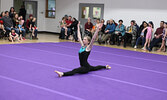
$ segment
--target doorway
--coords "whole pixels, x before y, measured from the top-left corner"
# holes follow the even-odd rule
[[[34,15],[32,16],[36,18],[37,18],[37,13],[38,9],[37,11],[38,4],[37,6],[37,1],[24,1],[24,3],[26,11],[26,19],[28,19],[30,14]],[[36,26],[37,24],[37,19],[36,21]]]
[[[26,19],[28,19],[30,14],[31,14],[35,17],[37,18],[37,10],[38,12],[37,7],[38,9],[37,1],[30,1],[26,0],[28,1],[24,0],[14,0],[14,7],[17,13],[19,13],[19,9],[20,9],[22,5],[24,5],[26,10]],[[36,24],[37,26],[37,22],[36,20]]]

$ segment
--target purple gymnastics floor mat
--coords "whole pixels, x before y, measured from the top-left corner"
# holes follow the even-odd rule
[[[64,71],[69,71],[75,68],[80,67],[79,64],[78,52],[80,48],[80,43],[64,42],[60,43],[38,43],[16,44],[8,44],[0,45],[0,100],[167,100],[167,56],[145,53],[131,51],[105,47],[99,46],[94,46],[92,50],[88,60],[90,64],[94,66],[99,65],[104,65],[109,64],[112,68],[109,70],[102,70],[90,72],[87,74],[78,74],[71,76],[59,78],[55,72],[54,74],[54,70]]]

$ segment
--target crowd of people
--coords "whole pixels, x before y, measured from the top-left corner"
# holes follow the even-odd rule
[[[126,48],[127,44],[132,46],[133,48],[137,49],[141,43],[141,49],[145,50],[152,51],[153,47],[156,47],[160,45],[162,46],[157,50],[158,52],[163,51],[165,52],[166,50],[167,30],[167,22],[161,21],[160,23],[160,27],[155,30],[154,29],[154,25],[152,21],[146,22],[147,21],[143,21],[141,25],[139,27],[135,20],[131,20],[130,23],[130,25],[126,27],[123,23],[123,20],[119,20],[117,24],[113,19],[109,20],[108,19],[105,25],[105,19],[96,19],[96,23],[94,26],[92,22],[91,23],[91,18],[88,18],[87,21],[84,26],[84,32],[82,36],[86,36],[85,35],[92,37],[96,30],[98,26],[100,29],[97,37],[96,40],[99,44],[103,44],[108,43],[111,45],[115,45],[120,46],[122,43],[124,48]],[[59,38],[62,39],[73,39],[77,42],[78,41],[77,36],[77,28],[78,20],[75,19],[77,18],[73,18],[70,16],[65,15],[60,22],[61,31],[60,34]]]
[[[166,47],[167,33],[167,22],[161,21],[160,23],[160,27],[155,30],[154,25],[152,21],[147,22],[143,21],[141,25],[139,27],[135,20],[130,20],[130,25],[126,27],[123,23],[123,20],[120,19],[117,24],[112,18],[111,20],[107,20],[106,25],[104,19],[96,19],[96,23],[93,25],[92,21],[91,23],[91,18],[88,18],[87,21],[84,26],[84,33],[83,31],[82,36],[86,35],[92,37],[98,26],[100,29],[96,38],[96,40],[99,44],[103,44],[108,43],[111,45],[113,45],[117,44],[119,47],[122,43],[124,48],[128,45],[127,44],[132,46],[135,49],[140,47],[140,43],[142,49],[152,51],[153,47],[158,46],[156,45],[161,45],[161,47],[156,51],[166,51]],[[25,6],[22,6],[18,14],[13,7],[10,8],[10,11],[2,11],[0,17],[0,38],[8,38],[10,42],[18,41],[22,41],[26,39],[26,34],[30,32],[30,39],[37,39],[38,29],[35,23],[37,19],[30,14],[28,19],[26,19],[26,11],[24,7]],[[78,41],[77,32],[77,26],[79,21],[75,18],[71,16],[65,15],[60,22],[61,31],[60,34],[59,38],[61,39],[65,39],[70,40],[68,39],[73,39],[77,42]]]
[[[30,14],[28,19],[26,21],[26,11],[23,5],[22,5],[20,9],[19,13],[16,12],[13,6],[12,8],[11,6],[10,11],[2,11],[0,17],[0,38],[5,38],[6,40],[6,37],[9,41],[13,42],[18,41],[22,41],[26,39],[26,34],[30,33],[31,34],[29,38],[32,39],[38,39],[37,37],[38,29],[35,23],[36,22],[36,18],[31,14]]]

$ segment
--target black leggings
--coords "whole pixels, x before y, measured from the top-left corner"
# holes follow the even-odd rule
[[[106,69],[106,66],[100,66],[92,67],[94,66],[90,66],[88,67],[81,67],[74,69],[73,70],[68,72],[64,72],[64,75],[62,76],[71,76],[77,73],[82,74],[88,73],[88,72],[92,71],[96,71],[102,69]]]

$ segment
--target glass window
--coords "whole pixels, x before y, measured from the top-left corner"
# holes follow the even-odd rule
[[[56,0],[46,0],[46,17],[49,18],[55,18],[56,6]]]
[[[87,19],[88,19],[89,15],[89,7],[82,7],[82,18]]]
[[[93,7],[93,18],[96,19],[101,17],[101,8],[99,7]]]

